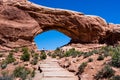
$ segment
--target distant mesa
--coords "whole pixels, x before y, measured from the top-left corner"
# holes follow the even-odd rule
[[[65,34],[71,38],[71,42],[78,43],[100,43],[113,44],[111,45],[118,43],[120,40],[120,25],[119,25],[108,23],[103,19],[97,16],[85,15],[82,13],[66,10],[62,10],[49,8],[37,5],[28,1],[24,0],[0,0],[0,49],[7,49],[16,47],[27,46],[32,48],[36,48],[36,47],[33,40],[35,36],[43,32],[54,29],[59,31]]]

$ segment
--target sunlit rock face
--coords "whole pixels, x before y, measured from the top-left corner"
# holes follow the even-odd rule
[[[117,43],[120,39],[120,29],[119,25],[105,23],[107,22],[103,19],[97,16],[85,15],[82,13],[72,11],[56,9],[40,6],[25,0],[0,0],[0,49],[7,48],[11,48],[25,46],[36,48],[34,43],[33,40],[35,36],[45,31],[54,29],[59,31],[63,33],[71,38],[71,42],[82,43],[105,43],[112,44]]]

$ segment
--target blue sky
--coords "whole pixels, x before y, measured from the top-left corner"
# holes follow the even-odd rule
[[[71,10],[75,11],[82,12],[85,14],[90,15],[95,15],[99,16],[103,18],[108,22],[115,23],[119,24],[120,22],[120,0],[28,0],[35,3],[41,5],[54,8],[58,8]],[[50,31],[43,33],[42,34],[37,36],[34,41],[35,41],[38,47],[38,49],[40,49],[44,47],[44,48],[50,50],[48,49],[52,49],[52,50],[69,42],[70,38],[67,37],[61,33],[51,30],[53,31]]]

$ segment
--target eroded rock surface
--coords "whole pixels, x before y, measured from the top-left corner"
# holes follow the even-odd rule
[[[82,13],[72,11],[64,10],[49,8],[38,5],[37,5],[26,0],[0,0],[0,49],[2,49],[4,47],[11,48],[15,47],[28,46],[35,48],[35,45],[33,40],[35,36],[43,32],[50,30],[55,29],[65,34],[71,38],[71,42],[82,43],[105,43],[112,44],[117,43],[120,39],[120,25],[110,24],[109,24],[103,19],[97,16],[85,15]]]

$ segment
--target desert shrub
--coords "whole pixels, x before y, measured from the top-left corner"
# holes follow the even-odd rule
[[[14,62],[16,60],[13,56],[13,54],[14,53],[10,52],[6,59],[7,64]]]
[[[85,57],[83,58],[86,58],[94,54],[91,52],[85,52],[83,56]]]
[[[8,72],[7,71],[3,71],[1,72],[2,76],[0,76],[0,80],[13,80],[14,76],[13,78],[13,75],[8,75]]]
[[[33,50],[31,50],[31,54],[34,54],[36,52]]]
[[[41,52],[40,57],[41,61],[42,60],[47,58],[47,56],[45,52]]]
[[[94,50],[87,52],[83,53],[83,57],[86,58],[93,55],[94,54],[98,54],[99,52],[99,50]]]
[[[28,53],[29,49],[26,47],[22,47],[22,52],[24,53]]]
[[[49,51],[48,56],[51,56],[51,52],[50,53]]]
[[[19,50],[19,48],[15,48],[14,51],[15,52],[17,53]]]
[[[73,57],[77,57],[79,55],[80,56],[82,52],[76,51],[75,48],[71,48],[73,49],[70,49],[64,53],[64,56],[67,57],[72,56]]]
[[[38,59],[39,55],[38,53],[34,53],[33,56],[33,58],[30,63],[34,65],[36,65],[38,62],[39,57]]]
[[[93,58],[89,58],[88,61],[89,62],[93,62]]]
[[[104,57],[110,56],[111,52],[113,52],[114,48],[113,46],[107,46],[103,47],[100,49],[99,50],[100,55],[102,52],[104,55]]]
[[[99,60],[104,60],[104,56],[103,55],[99,55],[97,59],[97,60],[101,61]]]
[[[104,57],[108,57],[110,54],[109,52],[104,52]]]
[[[60,48],[57,48],[54,52],[53,54],[52,52],[52,56],[51,54],[52,58],[60,57],[59,58],[65,57],[64,56],[64,51],[60,50]]]
[[[38,53],[34,53],[33,58],[38,59],[39,58],[39,54]]]
[[[109,78],[113,76],[114,76],[115,71],[108,65],[105,66],[105,67],[96,74],[95,79],[98,80],[104,78]]]
[[[30,75],[30,71],[24,67],[18,66],[18,68],[17,66],[13,72],[13,75],[16,77],[18,77],[22,79],[23,80],[25,80],[27,77],[29,73]]]
[[[57,56],[54,52],[51,56],[52,58],[56,58]]]
[[[21,60],[25,61],[29,61],[30,60],[30,56],[29,52],[27,48],[24,48],[22,49],[23,53],[21,56]]]
[[[33,61],[32,59],[30,63],[33,65],[36,65],[38,63],[38,59],[34,58],[33,57]]]
[[[78,72],[79,74],[83,73],[86,66],[87,66],[87,62],[83,62],[78,68]]]
[[[18,65],[19,62],[14,62],[13,65]]]
[[[58,56],[54,53],[50,56],[52,56],[52,58],[56,58]]]
[[[7,76],[0,76],[0,80],[14,80],[13,77],[14,76],[9,75]]]
[[[31,77],[34,77],[35,75],[35,71],[34,69],[31,73]]]
[[[120,67],[120,50],[117,50],[117,48],[114,52],[114,54],[112,56],[112,61],[111,62],[112,66],[119,67]]]
[[[4,54],[0,53],[0,57],[3,57],[3,55]]]
[[[120,75],[115,75],[117,76],[113,76],[112,79],[109,80],[120,80]]]
[[[1,64],[1,69],[5,69],[7,67],[7,63],[4,59]]]
[[[91,52],[95,54],[98,54],[99,52],[100,51],[96,49],[91,51]]]

